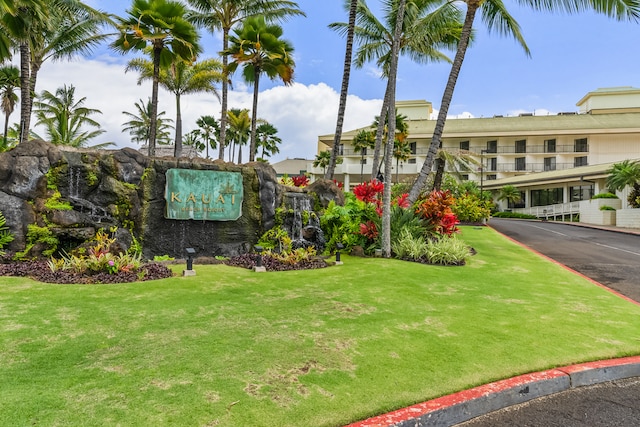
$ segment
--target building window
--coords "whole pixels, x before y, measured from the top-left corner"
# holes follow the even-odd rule
[[[594,193],[594,189],[593,185],[583,185],[585,186],[570,187],[569,190],[570,202],[578,201],[587,200],[591,199]]]
[[[588,164],[587,156],[580,156],[582,157],[578,157],[574,158],[574,167],[587,166]]]
[[[469,141],[461,141],[459,144],[459,148],[460,150],[469,151],[470,149],[470,145]]]
[[[556,170],[556,158],[554,157],[546,157],[548,158],[544,158],[544,171],[551,171]]]
[[[489,153],[497,153],[497,141],[493,140],[495,141],[488,141],[487,144],[486,152]]]
[[[469,179],[469,175],[467,174],[462,174],[461,176],[461,180],[464,181],[468,181]]]
[[[497,158],[493,157],[495,158],[492,158],[488,159],[488,170],[493,171],[497,171]]]
[[[550,139],[544,141],[544,152],[547,153],[555,153],[556,151],[556,139]]]
[[[515,141],[515,152],[518,153],[526,153],[526,140],[519,140]]]
[[[497,175],[495,174],[488,174],[490,175],[486,175],[486,179],[489,180],[495,180],[497,179]]]
[[[518,157],[520,158],[515,158],[515,170],[518,171],[522,171],[526,170],[526,158],[524,157]]]
[[[360,161],[361,164],[363,165],[367,164],[367,159],[365,158],[361,158]]]
[[[416,160],[415,158],[411,158],[409,159],[408,159],[407,163],[410,164],[416,164]]]
[[[560,187],[556,188],[536,190],[531,190],[531,206],[543,206],[563,203],[563,188]]]
[[[588,152],[588,147],[587,138],[583,138],[579,139],[574,140],[574,151],[577,152]]]
[[[410,142],[409,145],[410,150],[411,154],[415,155],[417,152],[417,142]]]

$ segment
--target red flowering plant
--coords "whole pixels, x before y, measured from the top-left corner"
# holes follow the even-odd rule
[[[415,206],[415,213],[428,222],[437,234],[450,236],[451,234],[459,231],[456,226],[459,222],[451,207],[455,203],[455,199],[449,191],[441,191],[432,191],[428,196],[418,200]]]
[[[336,180],[334,179],[333,181],[334,183],[339,189],[344,190],[344,183]]]
[[[291,178],[295,187],[304,187],[308,185],[309,183],[309,177],[305,175],[299,175],[297,176],[292,176]]]

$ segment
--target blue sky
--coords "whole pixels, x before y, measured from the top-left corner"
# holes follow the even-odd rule
[[[590,13],[570,16],[534,12],[516,7],[514,2],[506,2],[520,26],[532,54],[529,58],[514,40],[486,32],[481,21],[476,19],[477,34],[475,44],[469,48],[459,77],[449,115],[455,117],[489,117],[495,115],[513,115],[522,112],[545,114],[577,110],[575,103],[588,92],[601,87],[622,86],[639,87],[640,39],[640,24],[619,22]],[[277,126],[283,141],[281,152],[272,161],[296,157],[314,158],[317,136],[334,132],[344,56],[344,39],[326,27],[329,23],[348,20],[342,1],[299,0],[298,4],[308,17],[296,17],[283,24],[285,37],[294,45],[296,64],[294,87],[284,87],[277,82],[262,82],[258,115]],[[131,145],[120,131],[124,110],[133,111],[133,102],[150,96],[150,87],[135,85],[136,75],[124,75],[124,65],[131,57],[113,53],[105,47],[96,51],[91,58],[79,58],[72,63],[46,63],[40,75],[37,90],[53,90],[65,83],[76,85],[79,96],[87,96],[86,106],[103,110],[103,116],[98,119],[108,131],[105,136],[123,146]],[[438,110],[450,68],[448,64],[417,65],[403,58],[400,64],[397,92],[397,100],[423,99],[431,101]],[[345,130],[370,124],[378,113],[385,86],[372,64],[352,72]],[[219,103],[210,96],[198,95],[184,99],[185,131],[192,129],[196,118],[203,114],[219,115]],[[236,79],[230,99],[230,107],[250,108],[251,89]],[[132,2],[123,0],[93,0],[86,3],[122,16]],[[221,48],[220,36],[203,34],[204,57],[214,57]],[[161,94],[161,107],[171,116],[174,110],[172,96]],[[378,0],[370,0],[371,9],[378,8]]]

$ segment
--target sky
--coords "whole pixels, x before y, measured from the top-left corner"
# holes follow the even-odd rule
[[[640,87],[640,23],[619,22],[590,12],[577,15],[549,14],[520,8],[512,1],[505,1],[519,25],[532,55],[528,57],[520,45],[496,32],[488,33],[478,15],[475,22],[476,38],[466,55],[449,110],[449,118],[508,116],[525,112],[540,115],[577,111],[576,103],[587,93],[602,87],[625,86]],[[271,163],[288,158],[314,158],[317,150],[317,136],[335,133],[344,58],[345,40],[327,26],[333,22],[347,22],[348,16],[341,0],[299,0],[298,4],[307,16],[291,18],[283,24],[283,37],[293,43],[295,60],[294,85],[285,87],[281,82],[261,79],[258,116],[275,126],[282,141],[280,153],[270,158]],[[79,57],[70,62],[45,62],[39,74],[36,92],[53,91],[65,84],[76,86],[76,97],[86,97],[85,106],[101,110],[102,114],[94,117],[106,132],[93,142],[113,141],[119,147],[138,147],[121,128],[127,120],[122,111],[137,112],[133,103],[151,96],[151,82],[137,85],[137,73],[124,71],[127,62],[135,56],[112,52],[106,43],[87,57]],[[346,131],[371,124],[380,111],[385,85],[374,63],[352,71],[344,127]],[[432,102],[437,114],[450,69],[447,63],[417,64],[401,57],[398,74],[397,100],[426,100]],[[182,97],[183,128],[185,133],[195,128],[195,122],[201,115],[213,115],[219,119],[220,103],[212,94],[196,94]],[[252,90],[241,81],[238,72],[229,96],[229,108],[251,108]],[[131,0],[87,0],[86,4],[124,17]],[[222,45],[220,34],[209,34],[201,30],[204,52],[199,59],[217,57]],[[170,117],[175,117],[175,96],[161,90],[158,109]],[[381,3],[377,0],[368,0],[371,9],[377,9]],[[10,120],[19,121],[18,113]]]

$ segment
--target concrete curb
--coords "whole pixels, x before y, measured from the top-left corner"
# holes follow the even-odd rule
[[[345,427],[440,427],[451,426],[497,410],[570,389],[610,381],[640,376],[640,356],[622,358],[584,363],[519,376],[491,383],[438,398],[352,424]]]

